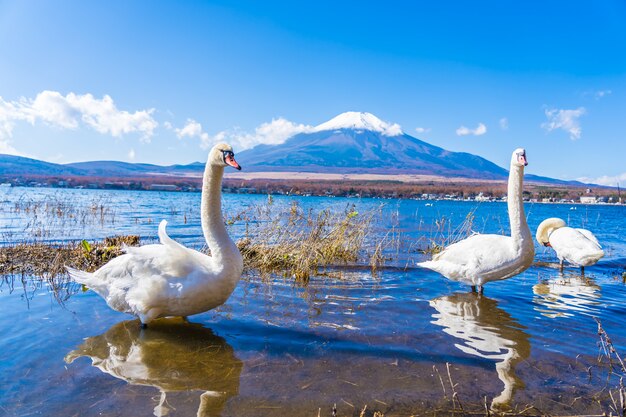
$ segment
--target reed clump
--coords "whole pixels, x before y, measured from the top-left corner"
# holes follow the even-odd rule
[[[46,278],[53,278],[60,274],[65,274],[65,265],[92,272],[115,257],[121,255],[123,246],[136,246],[140,244],[139,236],[135,235],[117,236],[105,238],[103,242],[90,243],[85,240],[81,241],[62,244],[40,243],[21,243],[10,246],[0,247],[0,275],[29,275]]]
[[[475,219],[475,209],[466,215],[465,219],[457,226],[453,228],[451,220],[447,217],[443,216],[435,221],[435,226],[433,230],[426,246],[418,248],[418,252],[426,254],[430,254],[434,255],[441,252],[447,247],[468,237],[476,233],[473,230]]]
[[[0,211],[6,212],[19,221],[21,234],[28,235],[34,239],[49,238],[53,236],[64,236],[69,232],[95,226],[102,226],[116,223],[116,212],[109,199],[105,198],[95,198],[82,204],[77,204],[74,198],[60,193],[33,198],[21,197],[10,204],[6,204],[0,207]],[[5,240],[10,241],[12,237],[10,233],[2,232],[1,237]]]
[[[378,258],[382,249],[378,247],[369,256],[363,248],[371,229],[374,212],[359,213],[353,205],[349,205],[343,211],[333,212],[326,208],[316,213],[312,210],[305,211],[294,201],[288,211],[274,216],[271,200],[268,205],[257,209],[256,215],[246,220],[247,237],[239,241],[238,245],[244,258],[244,268],[258,270],[262,275],[280,272],[287,277],[292,277],[299,281],[307,281],[311,275],[317,275],[323,268],[340,264],[354,264],[362,259],[374,266],[378,265]]]

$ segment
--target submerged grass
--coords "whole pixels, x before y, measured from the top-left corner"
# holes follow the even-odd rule
[[[20,235],[28,235],[34,239],[48,238],[53,235],[60,236],[67,230],[85,229],[91,226],[101,226],[116,223],[116,212],[108,198],[95,198],[81,205],[77,205],[73,198],[62,194],[56,194],[38,198],[29,198],[21,197],[10,204],[0,205],[0,211],[5,212],[19,220]],[[14,235],[9,231],[2,231],[0,238],[5,241],[11,241]]]

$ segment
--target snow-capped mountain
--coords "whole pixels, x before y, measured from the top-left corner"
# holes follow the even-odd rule
[[[315,127],[314,131],[329,131],[341,129],[366,130],[381,133],[386,136],[395,136],[403,134],[401,127],[397,124],[391,124],[383,121],[370,113],[364,112],[354,112],[350,111],[341,114],[326,122]]]
[[[468,153],[458,152],[451,152],[418,139],[403,132],[398,124],[385,122],[370,113],[345,112],[307,132],[297,134],[278,145],[260,145],[237,154],[237,158],[247,171],[287,171],[396,174],[401,173],[492,179],[506,178],[508,171],[483,158]]]

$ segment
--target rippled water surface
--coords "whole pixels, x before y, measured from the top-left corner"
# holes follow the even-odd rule
[[[616,387],[614,379],[607,379],[607,364],[600,363],[596,317],[611,337],[616,349],[626,354],[625,287],[622,275],[626,261],[626,207],[532,204],[525,207],[532,232],[545,217],[562,217],[572,226],[592,229],[606,250],[606,257],[582,275],[576,267],[558,271],[554,254],[547,248],[537,247],[536,265],[514,278],[486,285],[484,296],[469,293],[467,287],[413,265],[429,256],[415,250],[443,232],[450,233],[472,213],[474,231],[490,233],[508,233],[507,205],[500,203],[289,197],[274,197],[273,209],[287,211],[294,200],[305,209],[342,211],[354,204],[357,211],[383,210],[368,245],[391,232],[400,234],[400,245],[388,250],[389,262],[374,276],[367,267],[338,266],[329,276],[314,277],[305,287],[279,277],[264,280],[250,272],[244,275],[231,298],[221,308],[191,317],[189,324],[177,319],[160,320],[143,331],[132,317],[112,310],[95,293],[77,290],[63,305],[58,303],[46,284],[32,277],[5,277],[0,286],[0,355],[0,414],[15,416],[167,415],[178,416],[303,416],[330,415],[334,403],[340,416],[358,416],[366,404],[368,416],[376,409],[389,416],[458,411],[460,406],[452,400],[451,380],[464,409],[484,411],[484,402],[494,410],[523,410],[532,404],[531,413],[594,414],[610,411],[607,390]],[[158,222],[165,217],[171,237],[198,249],[203,243],[199,220],[199,194],[115,191],[10,188],[0,191],[0,239],[3,245],[24,241],[94,240],[115,234],[140,234],[144,240],[155,238]],[[236,214],[267,203],[267,196],[225,194],[223,211],[234,220],[229,230],[235,239],[245,234],[246,225]]]

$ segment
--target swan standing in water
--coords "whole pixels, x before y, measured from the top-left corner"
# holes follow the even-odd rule
[[[560,262],[560,267],[562,271],[565,260],[572,264],[581,268],[581,273],[584,273],[584,267],[593,265],[604,256],[604,252],[595,236],[590,231],[583,229],[567,227],[565,222],[559,218],[548,218],[539,225],[536,234],[536,238],[539,243],[545,246],[552,247],[555,251]]]
[[[224,168],[229,165],[237,169],[242,169],[235,159],[231,146],[222,143],[214,146],[210,151],[204,172],[201,202],[201,221],[204,236],[211,252],[211,256],[187,248],[171,239],[166,232],[166,220],[161,221],[158,231],[160,243],[136,247],[128,247],[125,254],[115,258],[93,273],[86,272],[66,267],[73,280],[92,289],[102,297],[112,309],[138,316],[143,327],[156,318],[171,316],[186,316],[204,312],[223,304],[234,290],[243,270],[243,259],[239,250],[228,234],[223,221],[221,206],[221,186]]]
[[[432,260],[417,264],[438,272],[449,279],[471,285],[472,291],[476,291],[477,285],[483,293],[483,285],[488,282],[505,279],[521,273],[532,264],[535,252],[531,233],[526,221],[524,211],[522,195],[524,168],[527,164],[525,149],[519,148],[512,153],[508,183],[508,194],[507,203],[511,232],[511,236],[506,236],[491,234],[477,234],[453,244],[434,256]]]

